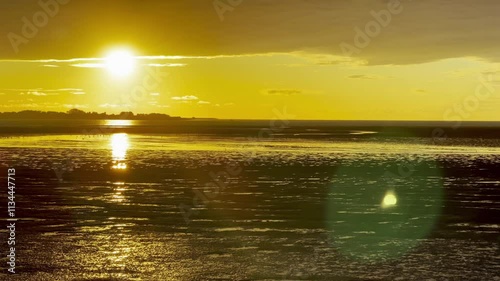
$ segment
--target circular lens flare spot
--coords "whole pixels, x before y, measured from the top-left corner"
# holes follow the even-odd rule
[[[397,205],[397,199],[396,195],[392,192],[387,192],[383,199],[382,203],[382,207],[385,208],[393,207]]]

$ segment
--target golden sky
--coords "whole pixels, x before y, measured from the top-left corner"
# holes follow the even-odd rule
[[[500,68],[500,32],[500,2],[491,0],[467,1],[423,0],[419,1],[313,0],[232,0],[135,1],[87,0],[2,0],[0,7],[0,32],[4,38],[0,43],[0,111],[16,111],[25,109],[63,111],[74,108],[90,111],[120,112],[126,110],[137,112],[158,112],[172,115],[240,119],[274,118],[274,109],[284,109],[298,119],[405,120],[498,120]]]

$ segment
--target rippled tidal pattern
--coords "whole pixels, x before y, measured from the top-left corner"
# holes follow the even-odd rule
[[[500,142],[492,140],[481,146],[473,146],[465,139],[448,144],[430,144],[427,140],[415,138],[389,139],[278,139],[251,143],[245,138],[113,134],[108,136],[86,138],[76,135],[23,136],[0,139],[0,166],[16,168],[18,216],[18,274],[11,280],[500,280],[499,236],[500,232]]]

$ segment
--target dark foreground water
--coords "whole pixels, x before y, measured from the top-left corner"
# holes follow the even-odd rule
[[[352,132],[342,138],[331,137],[257,138],[234,136],[154,135],[116,133],[99,136],[67,135],[13,135],[0,139],[0,172],[4,194],[1,206],[7,206],[6,174],[8,168],[15,168],[17,216],[16,239],[16,276],[6,275],[6,258],[2,259],[2,280],[500,280],[500,140],[444,139],[440,144],[418,137],[389,138],[376,136],[375,132]],[[2,226],[0,249],[3,257],[7,255],[7,230]]]

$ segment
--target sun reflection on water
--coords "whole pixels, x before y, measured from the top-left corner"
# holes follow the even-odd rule
[[[132,121],[130,120],[106,120],[105,125],[108,126],[118,126],[116,127],[123,126],[130,126],[132,125]]]
[[[117,203],[121,203],[125,202],[126,198],[124,194],[127,190],[127,186],[122,182],[117,182],[112,184],[116,186],[113,189],[113,193],[112,195],[111,202]]]
[[[101,240],[98,244],[102,251],[101,251],[108,263],[107,267],[112,269],[118,273],[118,275],[122,275],[122,271],[126,268],[127,265],[131,263],[130,258],[131,254],[137,251],[139,245],[134,240],[130,233],[127,233],[126,229],[131,227],[133,225],[122,224],[118,223],[111,226],[110,232],[114,234],[103,236],[106,238]]]
[[[129,143],[129,139],[128,135],[124,133],[118,134],[112,134],[110,143],[112,150],[112,156],[113,162],[112,169],[121,170],[126,170],[127,168],[126,159],[126,155],[130,145]]]

